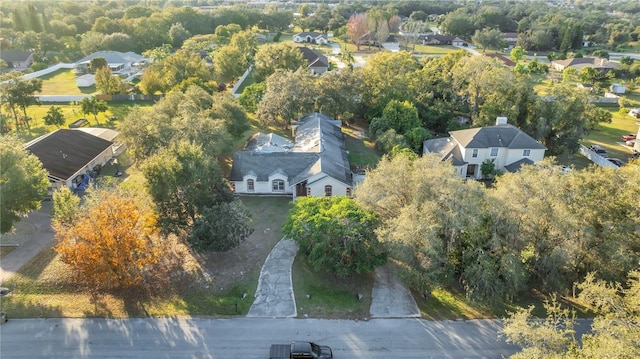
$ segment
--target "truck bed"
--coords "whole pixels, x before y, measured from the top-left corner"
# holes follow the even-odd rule
[[[291,348],[290,344],[275,344],[271,345],[269,358],[272,359],[288,359],[290,358]]]

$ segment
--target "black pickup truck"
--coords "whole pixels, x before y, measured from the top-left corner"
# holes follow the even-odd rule
[[[275,344],[271,345],[270,354],[270,359],[333,359],[331,347],[323,346],[310,342],[299,342],[297,341],[290,344]]]

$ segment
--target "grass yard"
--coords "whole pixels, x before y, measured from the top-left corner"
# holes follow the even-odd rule
[[[74,73],[73,69],[61,69],[49,74],[39,77],[43,81],[41,94],[46,95],[73,95],[96,94],[97,92],[95,85],[84,88],[79,88],[76,83],[76,76]]]
[[[298,254],[294,262],[292,277],[298,316],[300,318],[308,317],[315,318],[342,318],[355,319],[368,318],[373,284],[373,274],[355,275],[343,279],[322,271],[316,272],[308,263],[303,255]],[[358,299],[357,294],[363,294],[362,299]]]
[[[345,135],[346,148],[349,153],[348,157],[351,167],[372,168],[377,164],[381,156],[375,148],[375,143],[367,137],[366,128],[366,123],[357,123],[352,125],[347,123],[343,127],[343,132]]]
[[[289,209],[289,198],[257,197],[245,197],[241,199],[252,213],[254,233],[238,247],[228,252],[218,253],[196,254],[183,250],[183,265],[176,277],[166,285],[150,291],[136,289],[94,294],[78,285],[70,268],[59,260],[59,256],[51,249],[43,250],[13,276],[2,284],[12,291],[3,298],[2,307],[14,318],[81,317],[101,317],[120,318],[124,317],[225,316],[245,315],[251,306],[261,266],[271,249],[282,237],[280,227]]]
[[[119,121],[123,120],[133,107],[151,108],[152,102],[143,103],[139,102],[108,102],[109,109],[105,112],[97,115],[98,125],[93,115],[87,115],[83,114],[79,105],[64,103],[47,103],[39,105],[29,106],[27,109],[27,115],[32,117],[29,130],[22,130],[16,134],[25,141],[29,141],[57,129],[56,126],[44,124],[44,117],[52,106],[60,107],[66,120],[65,124],[59,128],[68,128],[68,125],[81,118],[85,118],[89,121],[86,127],[102,127],[115,129]],[[15,125],[14,119],[9,119],[9,123],[13,126]],[[115,121],[108,120],[111,116],[116,117]]]
[[[612,115],[612,122],[599,124],[595,129],[585,136],[582,142],[587,147],[592,144],[597,144],[603,147],[607,152],[609,157],[618,158],[626,162],[631,156],[633,152],[622,142],[621,136],[627,134],[638,133],[638,119],[632,117],[626,114],[620,114],[618,105],[602,107],[609,111]]]
[[[446,45],[438,46],[426,45],[416,44],[414,54],[417,55],[435,55],[439,56],[447,54],[452,52],[461,51],[461,49],[453,46]]]

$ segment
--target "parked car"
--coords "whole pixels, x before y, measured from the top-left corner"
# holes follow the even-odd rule
[[[636,138],[636,134],[626,134],[628,135],[623,135],[622,138],[624,142],[628,141],[635,140]]]
[[[588,148],[593,151],[599,155],[603,157],[607,158],[608,156],[605,150],[601,146],[593,144]]]
[[[616,158],[607,158],[608,161],[614,164],[619,167],[624,166],[625,163],[621,160]]]

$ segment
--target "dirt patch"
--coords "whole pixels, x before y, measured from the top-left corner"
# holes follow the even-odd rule
[[[206,290],[210,293],[217,294],[227,291],[235,284],[249,279],[256,280],[267,256],[275,245],[282,237],[281,227],[284,222],[289,209],[290,197],[242,197],[241,200],[252,214],[252,220],[251,225],[253,232],[248,239],[235,248],[226,252],[203,253],[203,254],[194,252],[185,245],[181,244],[182,248],[176,248],[184,260],[183,269],[183,276],[187,276],[188,286]]]

